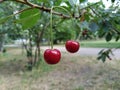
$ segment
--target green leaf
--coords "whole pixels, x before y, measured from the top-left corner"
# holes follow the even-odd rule
[[[54,6],[60,6],[60,5],[62,1],[63,0],[38,0],[38,2],[50,3],[49,4],[52,2]]]
[[[103,60],[101,61],[105,62],[107,57],[109,59],[111,60],[110,55],[108,54],[115,55],[111,52],[113,51],[111,49],[103,50],[105,49],[101,50],[98,54],[97,60],[98,59],[99,60]]]
[[[118,35],[115,40],[116,41],[118,41],[120,38],[120,36]]]
[[[90,20],[90,15],[89,14],[85,14],[85,20],[88,21]]]
[[[99,61],[102,57],[103,56],[98,56],[97,58]]]
[[[69,0],[70,5],[74,7],[75,6],[80,4],[80,1],[78,0]]]
[[[106,55],[103,54],[101,59],[102,59],[103,62],[107,61],[106,60]]]
[[[47,0],[39,0],[37,1],[47,3],[49,1]]]
[[[4,18],[1,18],[0,20],[0,24],[2,24],[9,20],[9,19],[13,17],[13,15],[11,15]]]
[[[74,7],[74,3],[73,0],[68,0],[70,5]]]
[[[20,19],[15,21],[18,23],[21,23],[22,24],[22,28],[25,29],[27,29],[32,27],[37,23],[40,18],[40,13],[39,9],[32,9],[25,11],[20,14]]]
[[[66,5],[67,3],[67,7],[65,6],[61,6],[64,8],[68,10],[69,11],[71,11],[72,6],[70,4],[67,0],[65,3]]]
[[[80,3],[84,3],[85,2],[89,0],[80,0]]]
[[[60,5],[62,1],[63,0],[58,0],[54,1],[54,3],[55,6],[60,6]]]
[[[102,54],[104,50],[103,48],[98,54]]]
[[[116,0],[111,0],[112,3],[116,2],[114,1]]]
[[[110,32],[108,32],[105,38],[108,43],[112,38],[112,33]]]

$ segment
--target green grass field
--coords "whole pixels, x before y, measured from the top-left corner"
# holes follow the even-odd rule
[[[95,41],[91,40],[86,40],[88,41],[80,41],[81,47],[88,47],[101,48],[120,48],[120,41],[116,42],[114,41],[116,40],[109,41],[111,42],[107,42],[104,40],[93,40]]]

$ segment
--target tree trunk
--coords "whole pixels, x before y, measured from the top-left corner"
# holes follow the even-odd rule
[[[4,34],[0,35],[0,51],[1,53],[3,49],[4,39],[4,35],[2,35]]]
[[[2,52],[3,48],[3,42],[0,41],[0,52]]]
[[[39,37],[37,38],[35,39],[37,39],[36,42],[36,47],[34,60],[34,66],[36,63],[37,62],[40,60],[40,41]],[[38,35],[39,35],[39,34],[38,33]]]

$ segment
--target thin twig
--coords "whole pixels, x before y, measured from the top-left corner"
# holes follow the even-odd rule
[[[5,0],[0,0],[0,4],[1,3]]]
[[[79,10],[83,10],[91,7],[100,3],[101,2],[97,2],[95,3],[94,3],[85,7],[84,7]]]
[[[22,1],[18,0],[13,0],[13,1],[27,5],[31,7],[32,8],[36,8],[41,10],[42,11],[49,12],[50,14],[51,8],[47,8],[44,6],[40,6],[36,4],[32,4],[34,3],[29,2],[26,0]],[[68,15],[67,15],[57,12],[53,11],[52,13],[55,15],[61,16],[63,18],[67,19],[72,18]]]
[[[89,7],[92,11],[92,12],[102,19],[102,20],[105,24],[106,22],[105,23],[106,19],[98,14],[93,8]],[[111,30],[112,28],[115,32],[116,31],[119,35],[120,33],[119,29],[118,31],[117,28],[115,28],[111,22],[109,22],[110,24]]]

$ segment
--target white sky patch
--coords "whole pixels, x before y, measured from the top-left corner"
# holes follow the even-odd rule
[[[111,0],[102,0],[104,5],[105,5],[105,9],[108,9],[112,4]],[[120,6],[120,1],[119,0],[115,0],[114,4],[115,5],[113,6],[118,5]],[[88,0],[88,2],[95,3],[101,1],[99,0]],[[65,6],[68,7],[66,3],[61,3],[60,7],[61,6]],[[76,0],[77,3],[80,3],[78,1],[80,0]],[[74,1],[75,0],[73,0],[73,1]],[[118,3],[119,4],[117,4],[117,3]]]
[[[63,6],[67,7],[69,6],[65,3],[61,3],[60,6]]]
[[[104,5],[105,5],[106,10],[107,9],[112,5],[111,0],[106,1],[108,0],[102,0]],[[95,3],[95,2],[99,2],[101,0],[88,0],[88,2]]]

